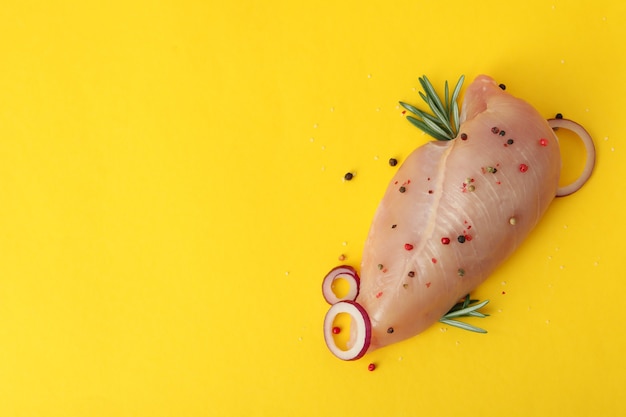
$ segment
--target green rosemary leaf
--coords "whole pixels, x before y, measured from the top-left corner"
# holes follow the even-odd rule
[[[437,121],[438,126],[442,128],[443,130],[447,132],[447,135],[454,137],[454,133],[450,127],[448,116],[439,109],[433,101],[429,99],[428,103],[431,109],[435,115],[438,120]]]
[[[481,328],[462,322],[454,320],[442,319],[438,320],[445,324],[466,330],[478,333],[483,333],[483,334],[487,333],[487,331]]]
[[[467,316],[476,317],[485,318],[489,316],[490,315],[486,314],[476,311],[472,311],[468,313]]]
[[[444,87],[444,102],[446,114],[448,114],[450,113],[450,109],[449,92],[448,82],[446,79]]]
[[[436,106],[441,112],[446,111],[439,97],[434,88],[426,76],[424,76],[419,80],[426,93],[429,98],[433,101]]]
[[[459,132],[460,124],[459,111],[458,104],[455,100],[452,104],[452,110],[451,110],[453,118],[453,122],[455,137]]]
[[[436,92],[431,82],[426,76],[421,76],[419,80],[423,90],[418,92],[420,97],[428,106],[430,113],[418,109],[414,106],[400,101],[401,106],[415,115],[415,117],[407,116],[407,118],[412,124],[438,140],[449,140],[453,139],[457,136],[460,124],[459,115],[459,105],[457,101],[459,96],[462,84],[464,80],[464,76],[460,77],[451,95],[449,82],[445,81],[444,88],[443,103],[441,98]]]
[[[461,75],[456,85],[452,95],[451,102],[457,102],[460,91],[461,88],[465,78],[464,75]]]
[[[465,307],[465,308],[451,312],[448,313],[443,317],[447,319],[464,316],[469,315],[467,314],[471,312],[479,309],[483,307],[490,302],[488,301],[490,300],[486,300],[482,302],[481,303]]]
[[[430,127],[432,130],[437,132],[442,139],[439,140],[450,140],[451,138],[449,132],[443,129],[439,123],[433,121],[429,118],[424,118],[423,121],[426,125]]]
[[[404,108],[410,112],[415,114],[418,115],[422,112],[415,107],[407,103],[400,101],[399,104]]]
[[[425,133],[429,135],[438,140],[444,141],[449,139],[446,135],[443,136],[438,132],[432,129],[424,122],[411,116],[407,116],[407,120],[417,127]]]
[[[467,308],[471,302],[469,293],[465,296],[462,306],[463,304],[463,309]]]

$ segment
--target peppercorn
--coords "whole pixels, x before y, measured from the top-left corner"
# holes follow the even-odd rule
[[[506,85],[504,84],[499,84],[499,86],[502,90],[506,90]]]
[[[393,327],[389,327],[387,330],[387,333],[390,334],[394,333],[394,331]]]
[[[512,145],[514,142],[514,140],[512,139],[508,139],[507,142],[508,145]]]
[[[396,166],[398,162],[397,159],[393,158],[390,158],[389,161],[389,165],[393,167],[394,166]]]
[[[402,193],[406,192],[406,187],[402,186],[399,188],[399,192]]]
[[[463,235],[459,235],[457,239],[459,243],[464,243],[466,241],[466,237]]]
[[[352,180],[354,176],[352,173],[349,172],[344,175],[344,179],[348,181]]]
[[[415,272],[413,271],[409,271],[408,275],[409,277],[413,277],[415,276]]]

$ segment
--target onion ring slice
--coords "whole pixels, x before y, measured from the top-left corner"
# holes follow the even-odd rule
[[[584,145],[586,153],[586,160],[585,165],[581,174],[574,182],[568,185],[558,188],[556,194],[557,197],[561,197],[569,195],[579,190],[587,181],[591,176],[595,163],[595,155],[596,155],[594,143],[590,135],[580,124],[568,119],[556,119],[549,119],[548,122],[551,128],[563,128],[571,131],[577,135],[582,141]]]
[[[324,323],[324,335],[325,341],[330,351],[338,358],[344,360],[355,360],[361,358],[367,351],[370,345],[372,332],[370,319],[365,309],[359,304],[353,301],[341,301],[332,305],[325,316]],[[333,327],[333,322],[336,316],[342,313],[347,313],[352,317],[353,321],[351,328],[351,338],[348,344],[349,346],[347,350],[343,350],[337,346],[334,340],[332,331]]]
[[[338,302],[347,300],[354,301],[358,295],[360,284],[360,279],[356,271],[353,267],[346,265],[342,265],[332,269],[324,278],[322,284],[322,292],[325,299],[328,303],[332,305]],[[349,291],[345,296],[339,297],[335,294],[332,288],[333,282],[338,279],[345,279],[349,285]]]

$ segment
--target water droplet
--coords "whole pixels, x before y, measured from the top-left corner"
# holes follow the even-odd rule
[[[599,264],[598,260],[597,262],[596,260],[593,265],[597,267]]]
[[[308,140],[312,143],[314,142],[314,138],[312,137]]]
[[[506,285],[506,281],[502,281],[501,284],[501,285],[505,286],[503,285]]]
[[[608,137],[604,137],[604,141],[608,141],[609,137],[607,136]]]
[[[289,271],[285,271],[285,276],[288,276],[289,275]]]
[[[327,148],[323,145],[322,144],[321,149],[322,151],[326,149]]]
[[[381,111],[380,107],[377,107],[376,110],[376,112],[380,112]]]
[[[548,326],[550,324],[550,320],[546,320],[545,322]]]
[[[568,229],[568,225],[563,225],[564,230],[565,229]]]
[[[379,156],[377,155],[375,156],[374,157],[375,162],[376,161],[379,160]]]
[[[369,79],[373,78],[372,77],[372,74],[368,74],[367,77]]]
[[[560,63],[563,64],[565,63],[565,60],[563,59],[561,59]]]
[[[560,265],[559,269],[560,268],[562,270],[565,268],[564,265]]]
[[[319,125],[316,123],[314,123],[313,126],[313,128],[318,128]]]
[[[334,112],[335,110],[335,108],[334,107],[330,107],[330,112]]]
[[[611,148],[612,153],[615,149],[614,147],[611,147]]]
[[[347,242],[345,241],[343,242],[342,243],[343,246],[347,246]]]
[[[398,359],[398,361],[402,361],[403,359],[403,358],[401,355]]]
[[[323,165],[322,164],[321,171],[325,171],[325,166]]]

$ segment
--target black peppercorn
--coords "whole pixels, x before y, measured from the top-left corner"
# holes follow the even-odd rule
[[[393,158],[390,158],[389,161],[389,165],[393,167],[394,166],[396,166],[398,162],[397,159]]]
[[[352,180],[354,176],[352,173],[349,172],[344,175],[344,179],[348,181]]]
[[[459,243],[464,243],[466,240],[465,236],[461,235],[457,237],[457,239]]]

